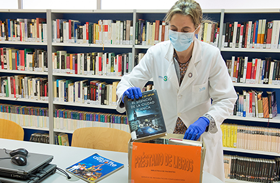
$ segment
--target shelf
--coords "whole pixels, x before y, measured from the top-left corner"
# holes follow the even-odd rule
[[[63,43],[52,43],[53,46],[61,46],[76,47],[94,47],[103,48],[103,45],[95,44],[79,44]],[[104,45],[104,48],[131,48],[134,46],[130,45]]]
[[[55,10],[51,10],[52,13],[110,13],[108,14],[115,13],[133,13],[133,10],[100,10],[86,9],[82,10],[76,9],[67,9],[69,10],[61,9],[57,9]]]
[[[119,80],[123,77],[119,76],[106,76],[90,75],[84,75],[70,74],[66,74],[54,73],[53,76],[57,76],[70,77],[76,77],[87,78],[91,78],[95,79],[93,78],[106,79],[117,79]]]
[[[168,11],[168,9],[163,9],[151,10],[147,10],[141,9],[143,10],[139,9],[135,11],[137,12],[135,13],[161,13],[166,14]]]
[[[8,12],[15,13],[46,13],[47,12],[46,9],[8,9]]]
[[[3,12],[7,13],[8,12],[10,11],[7,9],[0,9],[0,13]]]
[[[135,45],[135,48],[140,49],[148,49],[153,46],[151,45]]]
[[[135,13],[161,13],[165,14],[169,11],[168,9],[164,9],[150,10],[144,10],[139,9],[135,11],[137,12]],[[205,13],[221,13],[221,9],[202,9],[202,12]]]
[[[108,14],[115,13],[132,13],[135,11],[131,9],[123,9],[113,10],[109,10],[103,9],[105,10],[93,10],[94,13],[110,13]]]
[[[221,51],[236,52],[263,52],[276,53],[280,53],[280,49],[261,49],[245,48],[221,48]]]
[[[273,119],[263,118],[249,117],[233,116],[228,117],[227,119],[238,120],[248,121],[261,122],[277,123],[280,123],[280,114],[279,114],[274,118]]]
[[[239,87],[243,87],[258,88],[271,88],[280,89],[280,85],[263,84],[253,84],[239,83],[233,83],[234,86]]]
[[[58,105],[74,106],[83,107],[95,108],[110,109],[116,109],[117,106],[101,105],[95,105],[85,104],[77,103],[61,102],[55,102],[54,100],[53,104]]]
[[[49,131],[49,129],[45,128],[31,127],[22,126],[22,128],[27,129],[40,130]]]
[[[46,46],[48,44],[45,42],[25,42],[11,41],[0,41],[0,44],[6,44],[21,45],[42,45]]]
[[[51,12],[54,13],[93,13],[93,10],[91,9],[78,10],[76,9],[66,9],[68,10],[62,9],[57,9],[53,10],[52,8]]]
[[[238,148],[235,148],[223,147],[223,150],[226,151],[239,152],[243,153],[256,154],[264,155],[275,156],[280,156],[280,154],[275,152],[260,151],[256,150],[250,150]]]
[[[73,134],[74,131],[62,130],[58,129],[54,129],[54,132],[66,133]]]
[[[225,183],[252,183],[254,182],[244,181],[243,181],[235,179],[225,179]]]
[[[225,8],[224,13],[279,13],[280,11],[279,9],[226,9]]]
[[[41,75],[48,75],[48,72],[41,72],[29,71],[25,71],[11,70],[0,70],[0,73],[9,73],[22,74],[26,74]]]
[[[49,101],[44,101],[34,100],[28,99],[22,98],[24,99],[18,98],[12,98],[4,97],[0,97],[0,100],[4,100],[15,101],[27,102],[34,103],[43,103],[47,104],[48,102]]]

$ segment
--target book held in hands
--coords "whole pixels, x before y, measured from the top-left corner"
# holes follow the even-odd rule
[[[96,153],[66,168],[66,171],[70,173],[87,182],[93,183],[98,181],[106,177],[124,167],[124,164],[120,163],[114,161],[101,156]]]
[[[126,97],[124,98],[124,102],[126,110],[126,114],[128,118],[128,123],[130,128],[132,140],[147,141],[145,140],[154,139],[166,135],[166,129],[165,124],[160,105],[158,97],[156,90],[150,90],[148,91],[142,92],[142,97],[138,99],[131,100]]]

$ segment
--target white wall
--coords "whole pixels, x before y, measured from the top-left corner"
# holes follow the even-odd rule
[[[280,0],[197,0],[200,4],[203,10],[204,9],[252,9],[269,8],[273,8],[280,9]],[[96,0],[23,0],[23,8],[28,9],[96,9]],[[101,8],[104,9],[169,9],[177,0],[101,0],[102,4]],[[0,9],[14,9],[18,8],[18,0],[0,0]]]
[[[0,9],[17,9],[18,7],[18,0],[0,0]]]
[[[280,0],[197,0],[197,2],[199,2],[203,10],[204,9],[263,9],[267,8],[280,9]]]
[[[96,0],[22,0],[23,2],[23,8],[26,9],[96,9]],[[5,1],[9,1],[11,0],[7,0]]]
[[[271,8],[279,8],[280,10],[280,0],[197,0],[197,2],[201,4],[202,9],[250,9]],[[175,0],[101,0],[102,4],[101,8],[104,9],[168,9],[177,1]]]

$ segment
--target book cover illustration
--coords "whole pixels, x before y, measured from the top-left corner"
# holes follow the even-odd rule
[[[124,164],[116,162],[101,156],[96,153],[74,164],[67,168],[66,167],[66,171],[88,182],[96,182],[104,178],[118,170],[124,167]]]
[[[126,112],[131,133],[132,139],[135,140],[141,139],[161,134],[165,135],[166,131],[165,123],[163,117],[158,97],[156,90],[151,90],[143,92],[142,91],[142,96],[140,99],[136,100],[137,99],[132,100],[125,97],[124,100],[125,104]]]

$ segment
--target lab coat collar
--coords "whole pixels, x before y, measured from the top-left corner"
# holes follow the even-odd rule
[[[201,49],[201,45],[200,41],[196,38],[194,40],[194,46],[192,55],[192,59],[194,62],[194,64],[198,62],[202,59]],[[171,43],[170,39],[169,42],[169,44],[166,55],[165,54],[165,59],[169,61],[170,62],[174,61],[173,60],[174,47],[173,46]]]

